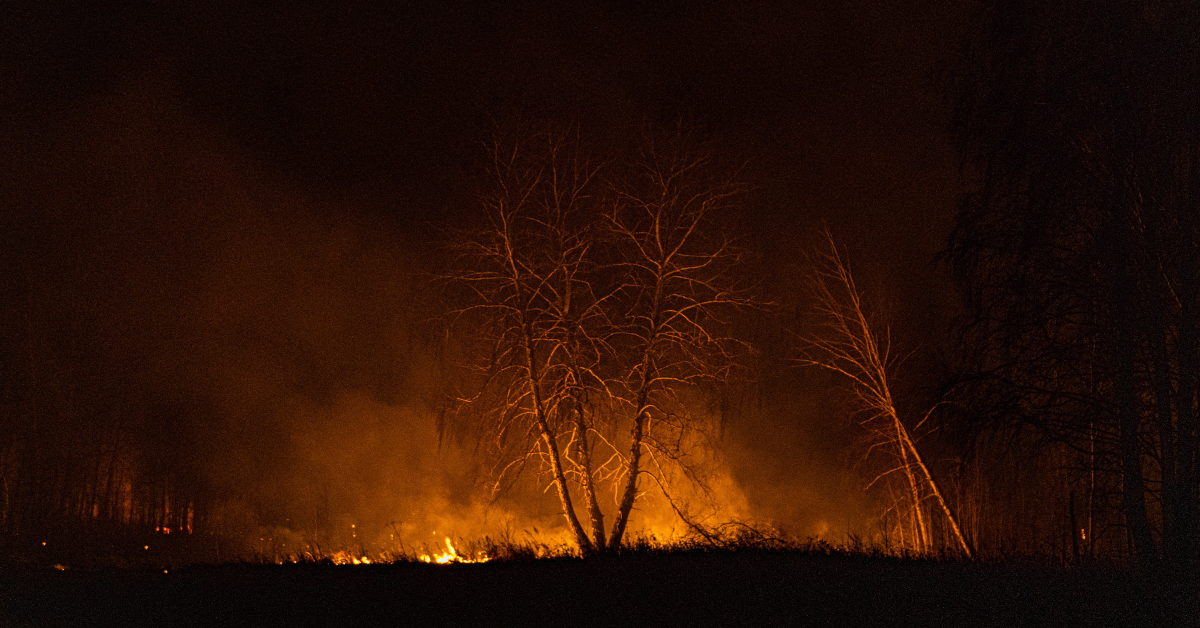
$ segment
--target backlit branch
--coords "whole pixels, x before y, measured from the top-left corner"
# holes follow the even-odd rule
[[[701,401],[704,385],[729,378],[748,347],[731,333],[734,312],[754,302],[734,277],[740,254],[720,227],[721,215],[743,190],[724,174],[711,171],[709,154],[690,152],[680,137],[666,143],[650,142],[635,164],[600,184],[599,169],[582,158],[577,135],[551,132],[511,145],[490,147],[491,180],[480,206],[485,217],[451,243],[456,268],[445,277],[461,301],[450,312],[450,338],[459,343],[476,392],[456,396],[456,426],[489,444],[498,481],[536,461],[557,491],[569,526],[584,554],[620,545],[639,490],[643,454],[650,451],[690,483],[702,485],[704,473],[697,464],[711,418]],[[611,534],[605,531],[597,493],[600,482],[612,486],[617,503]],[[581,497],[590,523],[586,531],[575,514],[573,496]]]
[[[813,309],[817,324],[815,331],[801,338],[802,355],[797,362],[827,369],[848,379],[853,385],[853,391],[863,417],[862,422],[876,440],[870,448],[882,446],[892,452],[897,462],[896,468],[877,477],[871,484],[896,471],[902,472],[908,484],[911,512],[914,518],[913,535],[919,551],[929,550],[930,536],[921,505],[921,484],[925,485],[933,495],[947,519],[962,551],[969,557],[971,551],[960,530],[957,520],[924,462],[908,430],[898,415],[888,381],[895,364],[890,352],[890,334],[885,326],[880,334],[867,317],[860,292],[830,232],[824,231],[827,249],[813,257],[809,286],[816,302]]]

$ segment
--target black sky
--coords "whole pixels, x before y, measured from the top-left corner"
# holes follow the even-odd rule
[[[405,308],[430,221],[468,219],[479,146],[496,120],[510,118],[575,120],[600,141],[613,141],[641,121],[695,120],[746,168],[755,189],[743,217],[767,267],[782,276],[823,223],[848,247],[865,285],[895,305],[897,336],[912,347],[935,346],[952,298],[932,259],[944,240],[960,186],[934,73],[960,34],[965,9],[950,1],[859,2],[471,3],[298,2],[265,6],[242,2],[6,3],[0,21],[0,128],[9,358],[34,326],[53,354],[77,371],[144,391],[143,398],[206,406],[211,425],[179,436],[197,450],[230,452],[213,473],[263,503],[296,497],[279,486],[300,472],[280,470],[280,459],[329,470],[332,463],[295,443],[328,437],[359,453],[396,436],[383,416],[407,426],[411,413],[388,409],[411,402],[421,387],[422,347],[409,336]],[[818,383],[782,376],[775,417],[731,432],[734,470],[757,514],[778,520],[803,519],[802,531],[839,508],[840,480],[816,480],[843,466],[836,440],[842,432],[823,423]],[[414,444],[406,461],[339,472],[359,497],[380,489],[369,478],[442,473]],[[371,418],[357,435],[336,434],[349,404]],[[22,314],[42,321],[21,328]]]

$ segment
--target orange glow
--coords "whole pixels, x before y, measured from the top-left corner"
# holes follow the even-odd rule
[[[328,557],[333,563],[340,565],[358,565],[371,564],[372,562],[368,557],[364,556],[358,557],[344,551],[340,551],[333,554]]]
[[[462,563],[478,563],[487,562],[490,558],[483,552],[479,552],[475,559],[459,556],[453,546],[450,537],[444,539],[447,550],[441,553],[433,555],[423,554],[418,557],[422,562],[439,564]]]

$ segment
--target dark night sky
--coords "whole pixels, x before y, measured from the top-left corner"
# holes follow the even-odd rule
[[[746,168],[755,189],[743,217],[766,264],[781,277],[823,222],[849,250],[864,285],[894,305],[897,338],[911,347],[935,347],[952,298],[932,259],[946,235],[960,183],[933,72],[959,36],[965,9],[949,1],[859,2],[736,2],[713,7],[689,2],[447,4],[348,2],[259,7],[243,2],[130,2],[117,9],[90,2],[6,3],[0,16],[0,172],[10,322],[33,312],[41,341],[70,356],[71,372],[104,373],[153,399],[204,400],[213,419],[179,438],[211,458],[214,480],[267,511],[301,501],[303,478],[326,473],[355,517],[387,520],[396,501],[448,504],[463,499],[459,454],[434,452],[428,419],[412,408],[426,374],[405,311],[429,221],[468,218],[477,149],[495,117],[574,119],[604,142],[643,120],[695,119]],[[815,380],[783,375],[770,418],[734,426],[728,444],[734,473],[753,513],[811,534],[824,519],[853,518],[844,494],[841,431],[828,427]]]

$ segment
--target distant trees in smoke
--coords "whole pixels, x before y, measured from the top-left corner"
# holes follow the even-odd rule
[[[449,296],[449,346],[462,368],[444,431],[475,438],[491,465],[494,490],[499,491],[523,474],[534,473],[555,490],[570,531],[585,555],[621,545],[635,503],[648,490],[664,496],[689,525],[687,506],[675,490],[706,490],[705,465],[720,418],[715,403],[719,389],[730,381],[749,346],[736,337],[737,313],[753,303],[746,281],[736,270],[742,255],[724,225],[744,189],[732,171],[682,128],[646,130],[634,152],[604,163],[589,156],[577,130],[549,127],[542,132],[496,140],[489,148],[487,173],[474,226],[449,234],[450,269],[444,274]]]
[[[980,526],[995,544],[1032,534],[1075,553],[1132,554],[1142,561],[1195,565],[1200,525],[1200,231],[1200,13],[1191,2],[1111,2],[986,2],[970,43],[951,75],[956,140],[969,172],[979,174],[977,190],[962,205],[947,256],[967,307],[954,395],[964,409],[958,419],[978,436],[974,464],[987,470],[975,486],[979,494],[1039,493],[1046,503],[1014,520],[1011,500],[978,501]],[[1030,464],[1002,463],[1016,456]]]
[[[131,384],[89,371],[89,359],[57,343],[63,339],[42,323],[57,318],[34,316],[32,299],[24,299],[12,308],[19,317],[4,340],[10,359],[6,360],[0,426],[0,533],[14,535],[43,535],[77,531],[134,529],[181,533],[206,530],[214,498],[202,477],[186,432],[194,424],[197,408],[149,401],[133,392]]]
[[[945,258],[963,295],[964,314],[943,404],[931,420],[944,428],[940,438],[919,439],[914,418],[874,402],[895,434],[880,441],[896,453],[899,483],[891,523],[906,519],[910,538],[932,538],[936,511],[953,514],[965,544],[981,556],[1054,551],[1065,557],[1126,557],[1194,566],[1200,554],[1200,76],[1200,14],[1190,2],[1068,1],[985,2],[961,56],[948,73],[958,148],[976,189],[961,206]],[[638,499],[650,490],[669,496],[685,520],[691,516],[676,488],[705,489],[705,453],[720,427],[718,399],[750,349],[737,330],[739,313],[755,304],[728,221],[746,189],[713,151],[684,133],[649,131],[629,153],[602,160],[577,131],[548,128],[541,133],[500,137],[492,144],[473,225],[447,234],[447,351],[456,388],[442,425],[443,435],[476,443],[498,489],[531,474],[555,492],[571,533],[585,552],[621,544]],[[205,425],[204,401],[171,403],[141,388],[139,373],[105,372],[106,340],[91,332],[89,314],[73,291],[88,282],[87,256],[41,251],[49,230],[34,210],[5,224],[0,377],[0,533],[18,533],[97,525],[210,529],[221,501],[198,473],[196,441],[174,431]],[[927,478],[937,477],[944,510],[905,456],[929,445]],[[77,264],[72,279],[49,291],[57,265]],[[810,348],[828,347],[837,335],[816,335]],[[950,433],[967,436],[959,450]]]

